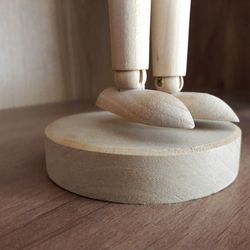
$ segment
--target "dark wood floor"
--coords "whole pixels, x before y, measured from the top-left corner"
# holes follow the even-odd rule
[[[44,149],[44,137],[43,132],[46,125],[59,117],[92,109],[87,105],[79,103],[56,104],[33,108],[25,108],[0,112],[0,249],[61,249],[130,249],[220,249],[250,249],[250,102],[240,102],[232,103],[241,119],[240,126],[243,130],[243,143],[240,174],[236,182],[226,190],[208,198],[179,204],[151,206],[126,205],[104,202],[83,198],[63,190],[51,182],[46,175]]]

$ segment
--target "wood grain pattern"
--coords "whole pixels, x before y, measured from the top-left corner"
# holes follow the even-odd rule
[[[198,1],[200,0],[192,0],[191,16],[190,35],[188,63],[188,67],[185,90],[206,92],[213,93],[223,93],[228,95],[250,93],[250,86],[248,83],[250,80],[250,74],[247,66],[250,62],[249,52],[250,50],[250,36],[248,32],[249,28],[249,18],[250,2],[242,0],[238,1],[230,0],[220,0],[211,2],[210,0]]]
[[[25,0],[0,0],[0,78],[0,109],[28,105],[74,99],[95,99],[102,90],[113,85],[111,66],[110,37],[109,32],[108,9],[107,1],[101,0],[45,0],[41,1]],[[220,0],[211,2],[211,0],[192,0],[188,68],[184,91],[198,91],[212,93],[222,93],[233,94],[250,92],[250,73],[249,69],[250,61],[250,37],[249,33],[250,1]],[[154,88],[153,80],[150,73],[148,73],[148,86]]]
[[[185,105],[192,115],[193,119],[198,120],[198,119],[205,120],[211,120],[224,121],[239,122],[239,119],[235,113],[229,105],[227,104],[221,99],[215,96],[206,93],[190,92],[181,92],[175,95],[175,97],[177,97]]]
[[[46,168],[49,176],[54,182],[63,188],[80,195],[101,200],[130,204],[161,204],[182,202],[205,197],[223,190],[235,181],[239,171],[239,163],[241,143],[241,130],[236,126],[229,122],[200,121],[196,123],[196,128],[192,130],[154,127],[128,122],[109,112],[90,112],[61,118],[48,126],[45,131]]]
[[[166,77],[185,76],[186,74],[189,31],[190,12],[191,0],[152,0],[152,32],[151,36],[152,44],[152,56],[153,76],[158,77]]]
[[[117,89],[126,89],[143,88],[146,82],[147,76],[146,70],[149,68],[149,52],[150,30],[151,4],[151,0],[129,0],[125,1],[121,0],[108,0],[109,12],[110,33],[111,41],[112,68],[114,71],[114,79]]]
[[[150,30],[151,2],[151,0],[108,0],[109,10],[110,28],[112,55],[112,66],[113,70],[117,71],[121,71],[142,70],[148,69],[149,65],[149,52]]]
[[[113,113],[122,117],[127,120],[144,124],[162,127],[167,127],[182,128],[191,129],[195,127],[194,121],[189,111],[183,103],[178,99],[172,95],[158,91],[152,90],[141,90],[135,89],[119,91],[114,88],[108,88],[103,91],[98,97],[96,104],[99,108]]]
[[[51,249],[55,250],[68,249],[169,249],[212,249],[219,250],[223,249],[232,250],[238,249],[245,250],[250,248],[250,240],[249,236],[250,228],[250,170],[249,166],[250,158],[250,103],[241,101],[232,103],[228,101],[238,114],[241,121],[240,125],[243,131],[243,142],[240,173],[236,183],[226,190],[216,195],[205,199],[174,205],[146,206],[122,205],[103,202],[82,198],[60,189],[48,179],[45,169],[44,146],[44,129],[46,125],[58,118],[67,115],[92,110],[81,103],[77,104],[49,105],[36,108],[29,108],[0,112],[0,133],[1,137],[0,144],[0,246],[1,250],[18,249]]]

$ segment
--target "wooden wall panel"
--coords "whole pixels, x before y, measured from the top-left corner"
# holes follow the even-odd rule
[[[28,0],[0,0],[0,109],[6,108],[67,100],[85,99],[94,99],[101,90],[112,84],[112,79],[107,1],[103,0],[44,0],[40,1]],[[249,69],[250,61],[250,2],[245,0],[192,0],[191,26],[188,68],[188,74],[186,81],[185,90],[202,90],[211,92],[232,94],[238,92],[250,93],[250,73]],[[149,82],[148,86],[153,87],[151,77],[149,72]]]
[[[57,11],[57,21],[60,27],[60,42],[62,55],[66,56],[63,59],[65,71],[68,71],[67,81],[70,82],[71,90],[71,98],[76,99],[94,99],[101,90],[112,84],[111,57],[109,32],[108,11],[107,1],[99,0],[66,0],[60,1],[56,1]]]
[[[186,89],[190,90],[201,90],[230,95],[235,94],[250,93],[250,70],[249,72],[250,59],[250,1],[242,0],[201,0],[192,0],[192,9],[191,20],[189,53],[188,70],[188,75],[186,81]]]

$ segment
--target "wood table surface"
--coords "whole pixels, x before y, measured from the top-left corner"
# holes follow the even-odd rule
[[[243,142],[240,173],[235,183],[222,192],[207,198],[178,204],[145,206],[135,205],[127,205],[98,201],[81,197],[63,190],[50,181],[46,173],[44,146],[44,130],[47,124],[62,116],[94,110],[94,106],[81,103],[69,103],[48,105],[30,108],[22,108],[0,112],[0,225],[0,249],[87,249],[212,249],[250,249],[250,101],[241,101],[232,103],[241,120],[240,126],[243,130]]]

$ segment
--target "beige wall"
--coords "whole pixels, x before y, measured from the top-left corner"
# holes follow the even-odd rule
[[[112,85],[112,75],[111,71],[107,0],[0,0],[0,109],[20,106],[79,99],[94,99],[101,90],[108,86]],[[236,91],[243,92],[250,92],[250,75],[249,71],[250,59],[250,37],[249,33],[250,13],[250,2],[242,0],[237,1],[231,0],[193,0],[190,41],[188,76],[186,82],[186,89],[226,92],[230,94]]]
[[[110,58],[108,17],[106,1],[87,0],[83,1],[73,0],[44,0],[40,1],[28,0],[0,0],[0,7],[0,109],[13,107],[66,100],[82,99],[94,99],[99,91],[109,85],[112,81]]]

